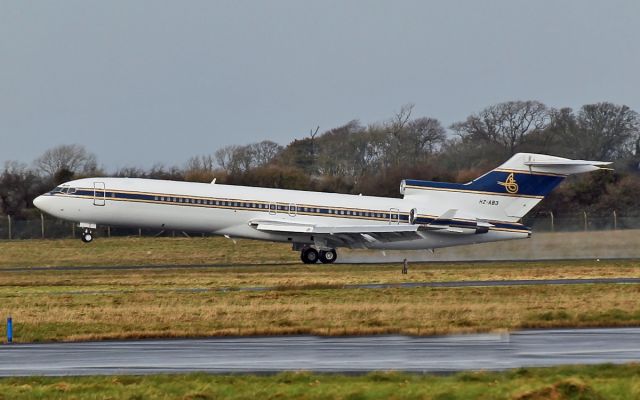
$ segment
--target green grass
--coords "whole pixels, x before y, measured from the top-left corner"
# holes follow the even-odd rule
[[[90,244],[86,244],[77,239],[45,240],[30,240],[0,241],[0,267],[37,266],[100,266],[123,265],[171,265],[229,263],[273,263],[300,262],[298,253],[291,251],[291,245],[259,241],[237,240],[235,244],[232,240],[219,237],[195,238],[151,238],[126,237],[122,238],[98,238]],[[254,256],[260,254],[259,260]]]
[[[379,372],[362,375],[348,376],[335,374],[289,373],[262,376],[248,375],[218,375],[196,374],[140,376],[102,376],[47,378],[37,377],[0,379],[0,399],[242,399],[460,399],[575,400],[630,399],[640,398],[640,366],[636,364],[624,365],[572,366],[547,368],[524,368],[502,372],[467,372],[444,376],[425,375],[391,372]]]

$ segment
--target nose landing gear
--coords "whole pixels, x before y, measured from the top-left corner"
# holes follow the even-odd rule
[[[315,248],[307,247],[301,250],[301,260],[306,264],[315,264],[319,260],[324,264],[329,264],[335,262],[337,255],[335,249],[317,251]]]
[[[82,232],[81,238],[82,242],[87,243],[89,243],[93,241],[93,232],[89,229],[84,229],[83,234]]]

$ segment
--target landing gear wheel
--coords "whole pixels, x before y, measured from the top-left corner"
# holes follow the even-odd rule
[[[301,260],[306,264],[313,264],[317,262],[319,257],[318,252],[318,251],[313,248],[309,247],[310,248],[306,248],[301,251]]]
[[[319,258],[321,262],[325,264],[329,264],[334,263],[337,257],[337,254],[334,248],[330,250],[326,251],[320,251],[319,254]]]
[[[84,243],[88,243],[92,242],[93,238],[93,235],[91,231],[89,230],[84,230],[82,234],[81,239]]]

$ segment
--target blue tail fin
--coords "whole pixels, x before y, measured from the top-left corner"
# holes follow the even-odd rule
[[[426,181],[409,179],[402,181],[401,192],[406,198],[415,196],[418,201],[434,202],[448,209],[455,208],[480,216],[499,219],[514,219],[521,218],[565,179],[568,175],[596,170],[611,163],[606,162],[575,160],[539,154],[518,153],[497,168],[466,184]]]

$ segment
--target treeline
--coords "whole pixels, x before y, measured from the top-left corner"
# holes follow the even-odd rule
[[[571,178],[539,206],[539,210],[552,211],[558,215],[584,210],[594,214],[609,214],[614,210],[628,216],[639,216],[640,172],[640,115],[629,107],[605,102],[585,105],[576,111],[569,108],[554,109],[536,101],[511,101],[492,105],[446,128],[437,118],[413,116],[413,105],[404,106],[388,120],[366,125],[356,120],[321,133],[319,128],[310,131],[308,135],[283,146],[271,141],[225,147],[208,154],[195,156],[181,166],[157,165],[149,169],[125,168],[110,173],[100,170],[96,157],[79,145],[61,146],[47,151],[30,165],[15,161],[6,162],[0,178],[0,205],[3,213],[20,217],[29,213],[32,198],[57,184],[83,176],[116,176],[210,182],[215,178],[218,183],[398,197],[399,180],[406,178],[459,182],[466,182],[495,167],[517,152],[537,152],[578,159],[614,161],[615,171],[602,172]]]

